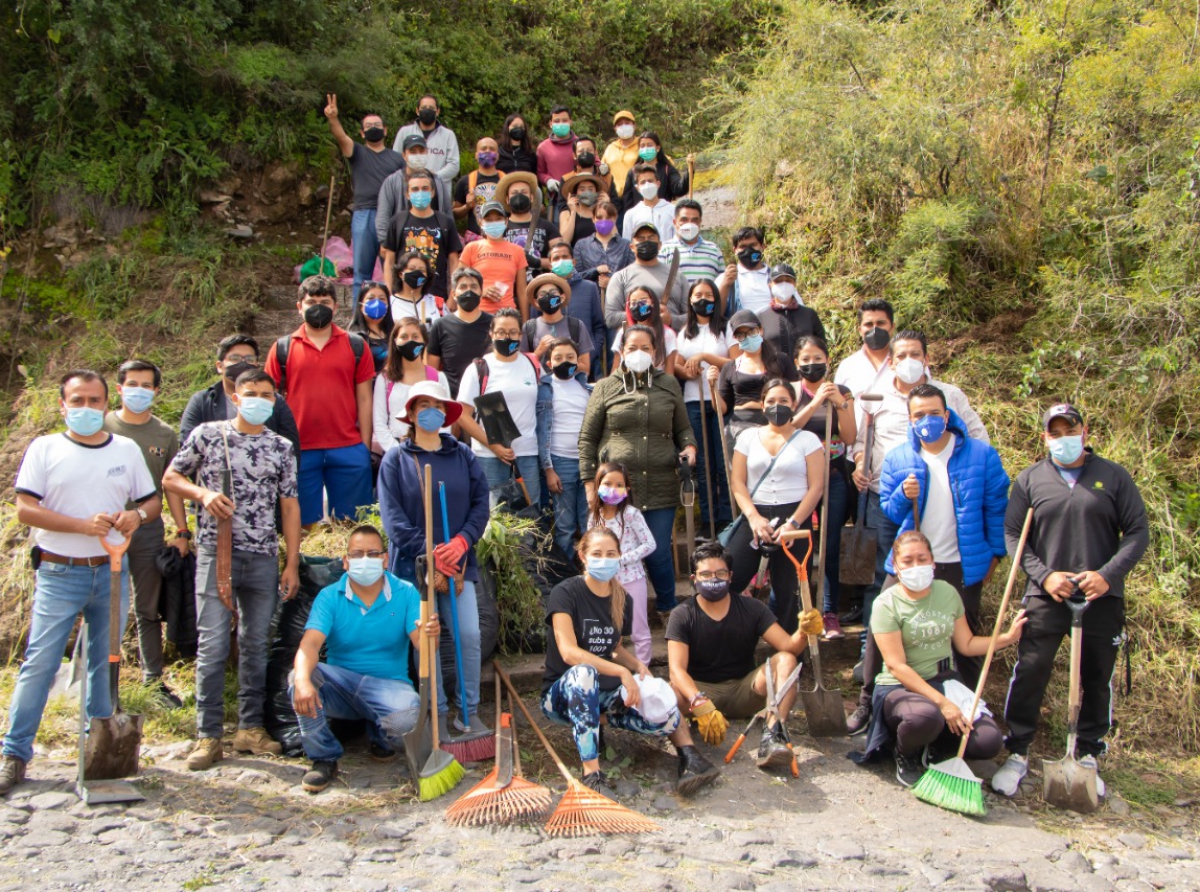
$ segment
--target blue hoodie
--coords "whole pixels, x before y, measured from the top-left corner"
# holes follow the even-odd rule
[[[972,585],[985,579],[993,558],[1003,558],[1007,552],[1004,531],[1004,521],[1008,500],[1009,478],[995,449],[982,441],[970,438],[962,421],[953,410],[949,410],[948,428],[955,437],[954,450],[948,465],[948,473],[957,521],[957,534],[964,585]],[[920,484],[919,509],[924,516],[928,492],[928,468],[920,453],[922,444],[910,427],[908,442],[892,449],[886,455],[881,472],[880,507],[892,521],[900,525],[899,533],[913,529],[911,502],[903,493],[903,482],[912,473]],[[887,572],[895,574],[893,560],[890,550],[885,564]]]

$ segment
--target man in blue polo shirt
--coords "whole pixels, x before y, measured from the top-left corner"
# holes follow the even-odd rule
[[[346,575],[320,592],[314,602],[295,660],[290,689],[306,754],[314,763],[302,779],[302,789],[314,793],[325,790],[337,774],[337,761],[344,750],[327,723],[330,718],[367,720],[371,756],[379,762],[394,759],[403,735],[416,726],[420,701],[408,676],[409,644],[416,646],[420,616],[419,592],[412,585],[385,571],[387,554],[381,533],[373,527],[365,524],[352,530],[343,561]],[[436,616],[427,623],[426,633],[435,637],[441,632]],[[326,649],[326,663],[318,662],[323,645]]]

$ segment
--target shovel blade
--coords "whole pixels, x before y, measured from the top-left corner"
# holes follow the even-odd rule
[[[84,781],[77,783],[76,793],[86,805],[94,805],[110,803],[143,801],[145,797],[133,784],[122,780],[105,780],[101,781]]]
[[[1096,770],[1082,765],[1070,755],[1060,760],[1043,762],[1044,787],[1043,792],[1044,800],[1051,805],[1085,814],[1095,812],[1099,807]]]
[[[410,731],[403,735],[404,748],[414,786],[419,786],[420,772],[433,751],[432,740],[432,729],[428,719],[429,712],[428,695],[422,697],[420,718],[416,726]]]
[[[91,719],[84,752],[83,781],[109,780],[133,776],[137,774],[143,723],[143,715],[133,715],[118,711],[112,717]]]
[[[843,700],[840,693],[819,687],[812,691],[801,691],[800,696],[808,725],[809,733],[815,737],[826,737],[845,736],[848,732]]]

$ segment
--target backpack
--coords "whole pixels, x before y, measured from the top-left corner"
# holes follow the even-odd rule
[[[479,380],[479,395],[483,395],[486,391],[487,382],[490,374],[490,370],[484,358],[477,358],[472,361]],[[540,381],[542,373],[542,369],[536,356],[531,353],[523,353],[534,367],[535,383]]]
[[[396,382],[389,379],[386,381],[385,394],[385,405],[390,409],[390,397]],[[438,370],[426,365],[425,372],[426,381],[438,382]]]
[[[577,351],[581,349],[582,322],[577,318],[569,316],[565,316],[568,326],[568,334],[571,340],[575,343]],[[523,332],[527,341],[533,346],[536,333],[536,324],[537,318],[528,320],[524,325]]]
[[[277,390],[286,396],[287,392],[287,364],[289,353],[291,335],[286,335],[277,339],[275,348],[280,377]],[[354,355],[356,369],[366,349],[365,340],[360,336],[351,332],[347,332]]]

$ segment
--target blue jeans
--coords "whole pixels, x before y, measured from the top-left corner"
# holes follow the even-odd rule
[[[76,616],[82,611],[88,630],[88,685],[86,710],[89,717],[106,717],[112,715],[109,672],[110,565],[106,563],[94,568],[44,562],[37,571],[29,639],[11,702],[9,728],[3,742],[3,754],[28,762],[32,758],[34,741],[57,670],[61,666]],[[122,563],[120,617],[126,617],[129,606],[128,562],[126,558]]]
[[[705,482],[705,474],[709,475],[713,497],[716,532],[720,531],[732,521],[730,490],[726,479],[717,414],[709,401],[705,401],[705,420],[707,424],[707,441],[712,457],[710,466],[704,446],[705,438],[702,434],[700,401],[686,402],[687,410],[696,442],[697,452],[696,475],[698,499],[700,504],[700,525],[703,530],[708,522],[708,487]]]
[[[369,738],[372,742],[393,750],[402,746],[402,735],[414,729],[419,717],[419,697],[411,685],[403,681],[366,676],[338,666],[322,663],[312,671],[312,683],[318,689],[320,705],[315,719],[297,715],[304,753],[310,760],[337,761],[345,751],[329,726],[327,719],[366,719]],[[289,675],[289,697],[294,697],[294,679]]]
[[[268,655],[268,632],[278,601],[279,570],[277,556],[234,550],[232,557],[232,587],[239,613],[238,632],[238,725],[240,729],[262,727]],[[223,735],[225,670],[230,651],[231,615],[217,596],[216,550],[200,546],[196,553],[196,596],[198,643],[196,667],[197,737],[219,738]]]
[[[840,598],[840,541],[847,514],[849,495],[849,489],[845,477],[835,469],[831,469],[830,477],[828,513],[826,536],[827,557],[825,563],[824,597],[823,612],[837,612]]]
[[[580,479],[579,460],[551,455],[554,471],[558,476],[562,485],[562,493],[552,495],[554,510],[555,531],[554,536],[555,542],[564,553],[569,556],[573,553],[574,535],[586,531],[588,524],[588,506],[585,489]]]
[[[330,516],[353,520],[357,518],[358,508],[372,505],[374,501],[373,477],[369,450],[362,442],[334,449],[301,449],[298,476],[298,491],[302,524],[306,526],[320,521],[325,514],[322,492],[327,492]]]
[[[484,470],[491,492],[489,501],[491,509],[495,509],[497,502],[496,488],[512,477],[511,465],[490,454],[483,457],[476,452],[477,460]],[[539,506],[541,493],[540,479],[541,473],[537,456],[518,456],[516,460],[516,466],[528,492],[531,505]]]
[[[377,213],[375,209],[353,211],[351,231],[354,273],[353,278],[351,319],[357,306],[361,283],[372,278],[378,257],[380,247],[376,230],[376,219]]]
[[[654,590],[656,598],[656,608],[660,611],[671,611],[676,605],[674,564],[671,553],[672,535],[677,508],[662,508],[643,511],[643,516],[655,540],[656,547],[654,552],[646,558],[644,562],[648,578]]]
[[[875,599],[881,591],[885,579],[888,575],[885,568],[886,561],[900,528],[882,511],[878,493],[868,492],[867,501],[866,526],[877,531],[877,546],[875,576],[873,582],[863,589],[863,618],[864,632],[859,636],[865,647],[866,633],[870,626],[871,608]]]
[[[457,683],[465,688],[469,715],[477,713],[480,701],[481,653],[481,635],[477,597],[474,582],[466,581],[456,597],[459,627],[458,631],[463,663],[463,678],[458,678]],[[450,594],[438,594],[438,618],[443,627],[449,628],[451,624]],[[442,682],[440,658],[437,662],[438,672],[438,714],[448,714],[449,708],[445,686]],[[455,705],[460,710],[461,696]],[[467,716],[461,716],[465,724]]]

